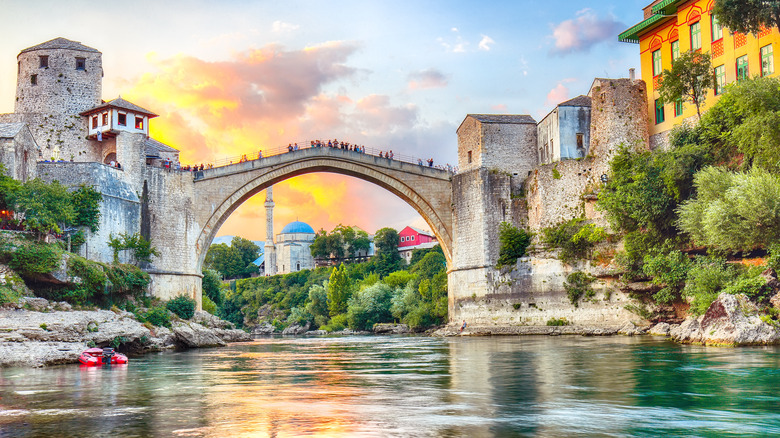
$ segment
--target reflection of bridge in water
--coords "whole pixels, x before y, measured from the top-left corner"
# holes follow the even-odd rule
[[[198,269],[202,264],[207,250],[220,227],[235,209],[254,195],[277,183],[293,177],[310,173],[335,173],[354,177],[378,185],[402,199],[416,210],[428,223],[440,243],[448,261],[451,261],[452,230],[453,226],[451,172],[426,165],[419,165],[416,158],[397,155],[390,159],[371,154],[351,150],[325,146],[312,148],[308,147],[290,152],[285,148],[281,153],[266,156],[265,151],[262,158],[242,156],[232,164],[228,163],[208,169],[193,172],[194,182],[194,218],[201,228],[196,244],[198,255]]]

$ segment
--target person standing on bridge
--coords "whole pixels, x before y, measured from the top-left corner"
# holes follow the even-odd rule
[[[297,141],[294,145],[294,146],[293,150],[296,151],[300,150],[299,149],[299,145],[298,147]]]
[[[427,160],[428,162],[428,166],[432,168],[433,166],[433,162],[435,161],[431,158]]]
[[[391,149],[388,154],[388,158],[391,160],[393,159],[394,155],[393,151]]]

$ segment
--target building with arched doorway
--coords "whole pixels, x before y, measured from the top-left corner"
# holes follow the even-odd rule
[[[315,267],[314,260],[310,248],[315,238],[315,233],[312,227],[304,222],[295,221],[286,225],[276,237],[276,243],[275,247],[277,270],[277,274],[285,274]]]

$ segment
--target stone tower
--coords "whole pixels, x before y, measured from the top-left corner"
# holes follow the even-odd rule
[[[273,219],[273,210],[274,206],[273,195],[273,191],[272,187],[268,187],[266,191],[266,199],[265,203],[266,213],[266,230],[267,236],[264,248],[265,256],[265,274],[270,275],[275,275],[277,271],[275,246],[274,242]]]
[[[15,113],[20,120],[28,124],[39,147],[43,159],[57,159],[79,161],[92,161],[93,157],[84,138],[86,130],[85,120],[79,113],[101,104],[103,72],[101,54],[98,50],[64,38],[57,38],[20,51],[18,58],[18,72],[15,107]]]

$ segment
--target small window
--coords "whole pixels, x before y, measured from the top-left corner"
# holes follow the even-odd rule
[[[719,40],[723,38],[723,29],[718,20],[714,15],[711,16],[712,30],[712,40],[713,42]]]
[[[653,76],[659,76],[662,72],[662,60],[661,49],[652,52],[653,72]]]
[[[715,76],[715,95],[720,95],[724,90],[726,84],[725,71],[725,66],[721,65],[714,68]]]
[[[118,113],[118,119],[117,121],[118,125],[122,126],[126,126],[126,114],[120,113]]]
[[[658,99],[655,102],[655,123],[658,124],[665,122],[664,106],[661,101],[662,100]]]
[[[472,163],[472,151],[468,151],[467,154],[467,159],[468,163]]]
[[[77,57],[75,58],[76,62],[76,70],[86,70],[86,58],[81,57]]]
[[[49,66],[49,56],[47,55],[43,55],[39,56],[39,67],[42,68],[48,68]]]
[[[144,129],[143,122],[143,117],[136,117],[135,120],[135,128],[138,129]]]
[[[103,126],[107,126],[108,124],[108,114],[107,112],[102,114],[102,124]]]
[[[693,51],[700,50],[702,46],[701,35],[701,26],[700,22],[695,22],[697,23],[692,24],[690,28],[691,42],[691,50]]]
[[[576,136],[576,140],[577,148],[579,149],[583,149],[584,147],[584,134],[582,133],[577,133]]]
[[[97,128],[98,124],[98,116],[96,115],[92,117],[92,129],[93,129]]]
[[[736,68],[737,72],[737,81],[749,78],[748,58],[747,54],[737,58]]]
[[[762,68],[762,76],[766,76],[770,75],[774,73],[773,48],[771,44],[765,46],[760,49]]]
[[[675,101],[675,109],[674,113],[675,117],[678,117],[682,115],[683,111],[683,103],[681,98]]]
[[[34,74],[30,76],[30,81],[31,85],[37,85],[37,76],[38,75]]]
[[[673,62],[677,60],[680,56],[680,51],[679,40],[676,40],[671,43],[671,50],[672,60]]]
[[[411,236],[410,236],[412,241],[414,241],[415,240],[415,236],[413,235]]]

